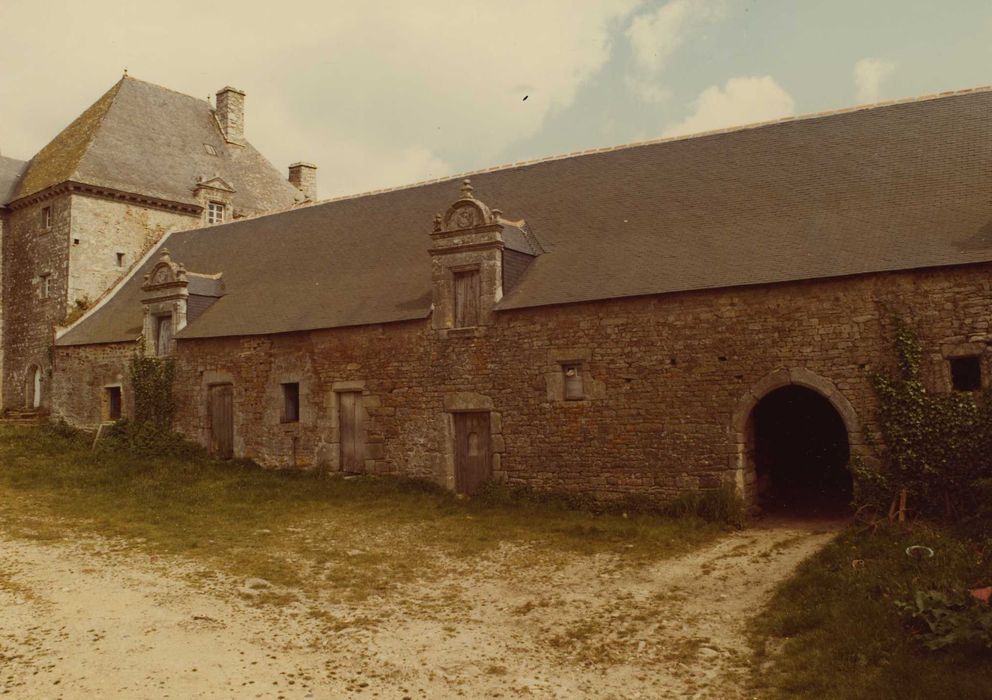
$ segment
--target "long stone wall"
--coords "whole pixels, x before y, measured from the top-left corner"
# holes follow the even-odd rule
[[[891,361],[891,317],[897,313],[918,327],[925,346],[925,378],[932,391],[950,391],[948,356],[965,351],[981,353],[985,382],[992,369],[987,351],[992,304],[988,265],[585,303],[496,313],[495,324],[473,335],[446,334],[433,330],[429,320],[268,336],[179,341],[177,352],[178,429],[201,442],[207,438],[207,387],[226,382],[234,386],[235,453],[273,467],[338,468],[337,415],[340,391],[362,392],[366,471],[426,477],[452,487],[451,411],[490,410],[494,477],[543,489],[590,492],[605,499],[632,492],[662,498],[687,490],[711,487],[725,479],[750,480],[741,434],[749,407],[766,391],[793,380],[822,391],[863,434],[851,436],[853,449],[870,457],[863,435],[873,433],[874,402],[868,372]],[[101,388],[125,373],[130,344],[58,349],[56,411],[77,424],[93,424],[99,417]],[[282,382],[300,383],[300,421],[283,423]],[[580,366],[586,398],[566,401],[562,365]]]

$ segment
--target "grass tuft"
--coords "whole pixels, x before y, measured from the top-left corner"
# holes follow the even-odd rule
[[[937,652],[926,651],[895,604],[899,600],[911,600],[916,589],[959,590],[984,582],[992,584],[992,552],[983,544],[947,529],[919,523],[910,528],[886,527],[874,532],[850,530],[801,565],[795,576],[779,589],[767,609],[752,622],[751,634],[759,661],[754,679],[755,689],[761,697],[873,698],[926,699],[936,698],[975,699],[992,697],[992,656],[979,649],[950,649]],[[920,561],[905,555],[906,548],[916,544],[933,548],[937,556]]]
[[[333,594],[340,599],[358,599],[383,594],[438,569],[452,558],[496,555],[503,545],[510,545],[511,566],[552,563],[562,555],[613,553],[634,564],[683,553],[718,536],[722,528],[698,519],[647,515],[632,517],[577,509],[574,501],[543,497],[509,497],[494,490],[479,498],[461,499],[431,483],[403,478],[365,476],[345,479],[312,472],[266,470],[246,461],[216,462],[194,446],[156,456],[132,441],[113,434],[93,450],[92,437],[61,427],[0,426],[0,524],[16,535],[53,538],[86,532],[138,541],[144,549],[193,557],[226,574],[266,578],[276,585]]]

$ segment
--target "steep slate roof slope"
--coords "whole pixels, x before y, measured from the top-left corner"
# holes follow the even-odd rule
[[[125,76],[48,144],[32,159],[14,197],[21,198],[69,180],[179,202],[196,204],[193,194],[197,176],[212,177],[216,174],[232,184],[236,192],[232,200],[235,211],[249,214],[288,207],[304,198],[251,144],[231,145],[225,141],[208,102]],[[204,145],[211,145],[218,155],[208,155]]]
[[[11,200],[19,180],[22,175],[27,164],[26,162],[7,157],[0,156],[0,208]]]
[[[476,197],[526,221],[546,249],[498,308],[509,309],[609,298],[828,277],[992,260],[992,92],[985,89],[561,158],[473,174]],[[430,310],[429,232],[433,215],[458,198],[457,178],[444,181],[332,201],[297,210],[201,230],[173,233],[166,242],[173,258],[197,273],[223,272],[228,293],[178,337],[246,335],[424,318]],[[140,279],[143,269],[100,308],[69,330],[59,342],[74,344],[132,339],[141,331]]]

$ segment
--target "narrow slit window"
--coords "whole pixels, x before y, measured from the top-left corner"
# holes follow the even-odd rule
[[[51,206],[47,206],[41,209],[41,222],[43,230],[49,230],[52,225],[52,210]]]
[[[106,399],[106,417],[108,421],[117,421],[121,419],[122,415],[122,392],[121,387],[105,387]]]
[[[966,357],[951,358],[950,365],[953,389],[957,391],[977,391],[981,389],[982,385],[982,372],[980,356],[968,356]]]
[[[283,403],[282,422],[286,423],[299,421],[300,407],[299,383],[282,383]]]
[[[51,286],[50,275],[46,274],[40,276],[39,281],[39,295],[41,299],[49,299],[51,292]]]
[[[116,257],[117,267],[123,267],[124,265],[125,254],[121,252],[117,252]]]
[[[453,272],[454,304],[454,328],[476,327],[479,323],[480,279],[479,269],[459,271]]]
[[[583,383],[582,365],[578,363],[570,363],[562,365],[563,376],[564,380],[564,396],[565,400],[580,400],[585,398]]]

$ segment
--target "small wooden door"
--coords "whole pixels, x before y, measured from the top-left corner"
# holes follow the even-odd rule
[[[459,328],[479,326],[480,274],[479,270],[470,270],[453,273],[454,291],[454,327]]]
[[[210,432],[210,452],[219,459],[231,459],[233,455],[233,386],[229,384],[209,386],[208,391],[208,408]]]
[[[453,413],[455,448],[455,488],[458,493],[471,494],[477,493],[482,484],[491,478],[490,417],[489,412]]]
[[[340,466],[342,471],[357,473],[364,471],[364,444],[361,403],[362,394],[358,391],[338,392],[339,408]]]

